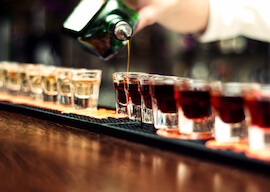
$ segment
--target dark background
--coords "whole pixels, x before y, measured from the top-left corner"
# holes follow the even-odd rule
[[[127,62],[127,47],[123,48],[115,57],[108,61],[103,61],[85,51],[72,39],[61,32],[61,28],[64,21],[80,0],[0,0],[0,60],[4,60],[15,61],[23,63],[40,63],[50,65],[78,68],[101,69],[103,71],[99,102],[100,105],[114,107],[115,100],[114,95],[114,90],[112,84],[112,73],[116,71],[125,71]],[[270,52],[269,44],[241,37],[227,40],[201,44],[191,35],[187,34],[185,35],[173,32],[156,24],[148,27],[136,34],[131,41],[131,64],[130,71],[139,71],[155,73],[225,81],[253,82],[268,83],[270,70],[269,56]]]

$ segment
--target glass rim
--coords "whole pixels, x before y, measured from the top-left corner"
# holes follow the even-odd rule
[[[244,91],[252,88],[256,88],[256,89],[260,87],[261,85],[259,83],[253,82],[225,82],[217,81],[215,82],[211,82],[210,85],[211,91],[215,91],[219,90],[222,91],[227,91],[234,90],[236,92],[238,90],[243,92]],[[269,87],[270,89],[270,84]]]
[[[90,80],[88,79],[92,80],[101,81],[102,73],[102,71],[100,70],[84,70],[80,71],[73,71],[71,80]]]
[[[103,71],[100,69],[92,69],[80,68],[78,69],[71,69],[75,72],[73,73],[76,73],[79,72],[77,73],[82,72],[95,72],[100,73]]]
[[[142,75],[146,75],[149,73],[139,72],[128,72],[124,75],[127,77],[131,77],[135,76],[138,77]]]
[[[154,76],[150,77],[150,83],[153,85],[170,85],[174,84],[178,77],[177,76],[161,75],[152,75]]]
[[[210,85],[208,80],[200,79],[194,79],[185,78],[177,80],[176,80],[174,84],[174,89],[178,91],[210,91]]]

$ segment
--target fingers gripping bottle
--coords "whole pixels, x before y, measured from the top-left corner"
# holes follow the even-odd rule
[[[138,23],[139,17],[138,13],[124,4],[122,0],[81,0],[80,2],[66,20],[63,25],[63,30],[69,34],[76,39],[85,48],[92,53],[96,55],[103,60],[107,60],[116,54],[126,43],[131,37]]]

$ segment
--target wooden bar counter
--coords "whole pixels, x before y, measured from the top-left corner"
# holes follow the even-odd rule
[[[229,166],[168,151],[119,139],[105,135],[95,133],[21,114],[0,110],[0,179],[0,191],[44,191],[48,192],[57,191],[81,192],[86,191],[116,192],[171,191],[179,191],[192,192],[203,191],[210,192],[214,191],[227,192],[254,192],[269,191],[270,187],[270,179],[269,175]]]

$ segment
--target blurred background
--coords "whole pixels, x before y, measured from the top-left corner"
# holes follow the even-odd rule
[[[114,89],[112,83],[112,73],[116,71],[126,71],[127,59],[127,48],[125,47],[113,58],[108,61],[103,61],[83,50],[74,40],[62,33],[61,29],[64,21],[80,0],[0,0],[0,60],[15,61],[25,63],[40,63],[48,65],[60,66],[78,68],[101,69],[103,73],[102,78],[99,101],[99,106],[115,107],[115,102]],[[249,82],[270,83],[270,47],[268,43],[256,41],[242,37],[203,44],[199,43],[192,35],[184,35],[170,31],[156,24],[148,27],[136,34],[131,41],[131,61],[130,71],[137,71],[181,76],[204,79],[228,81]]]

